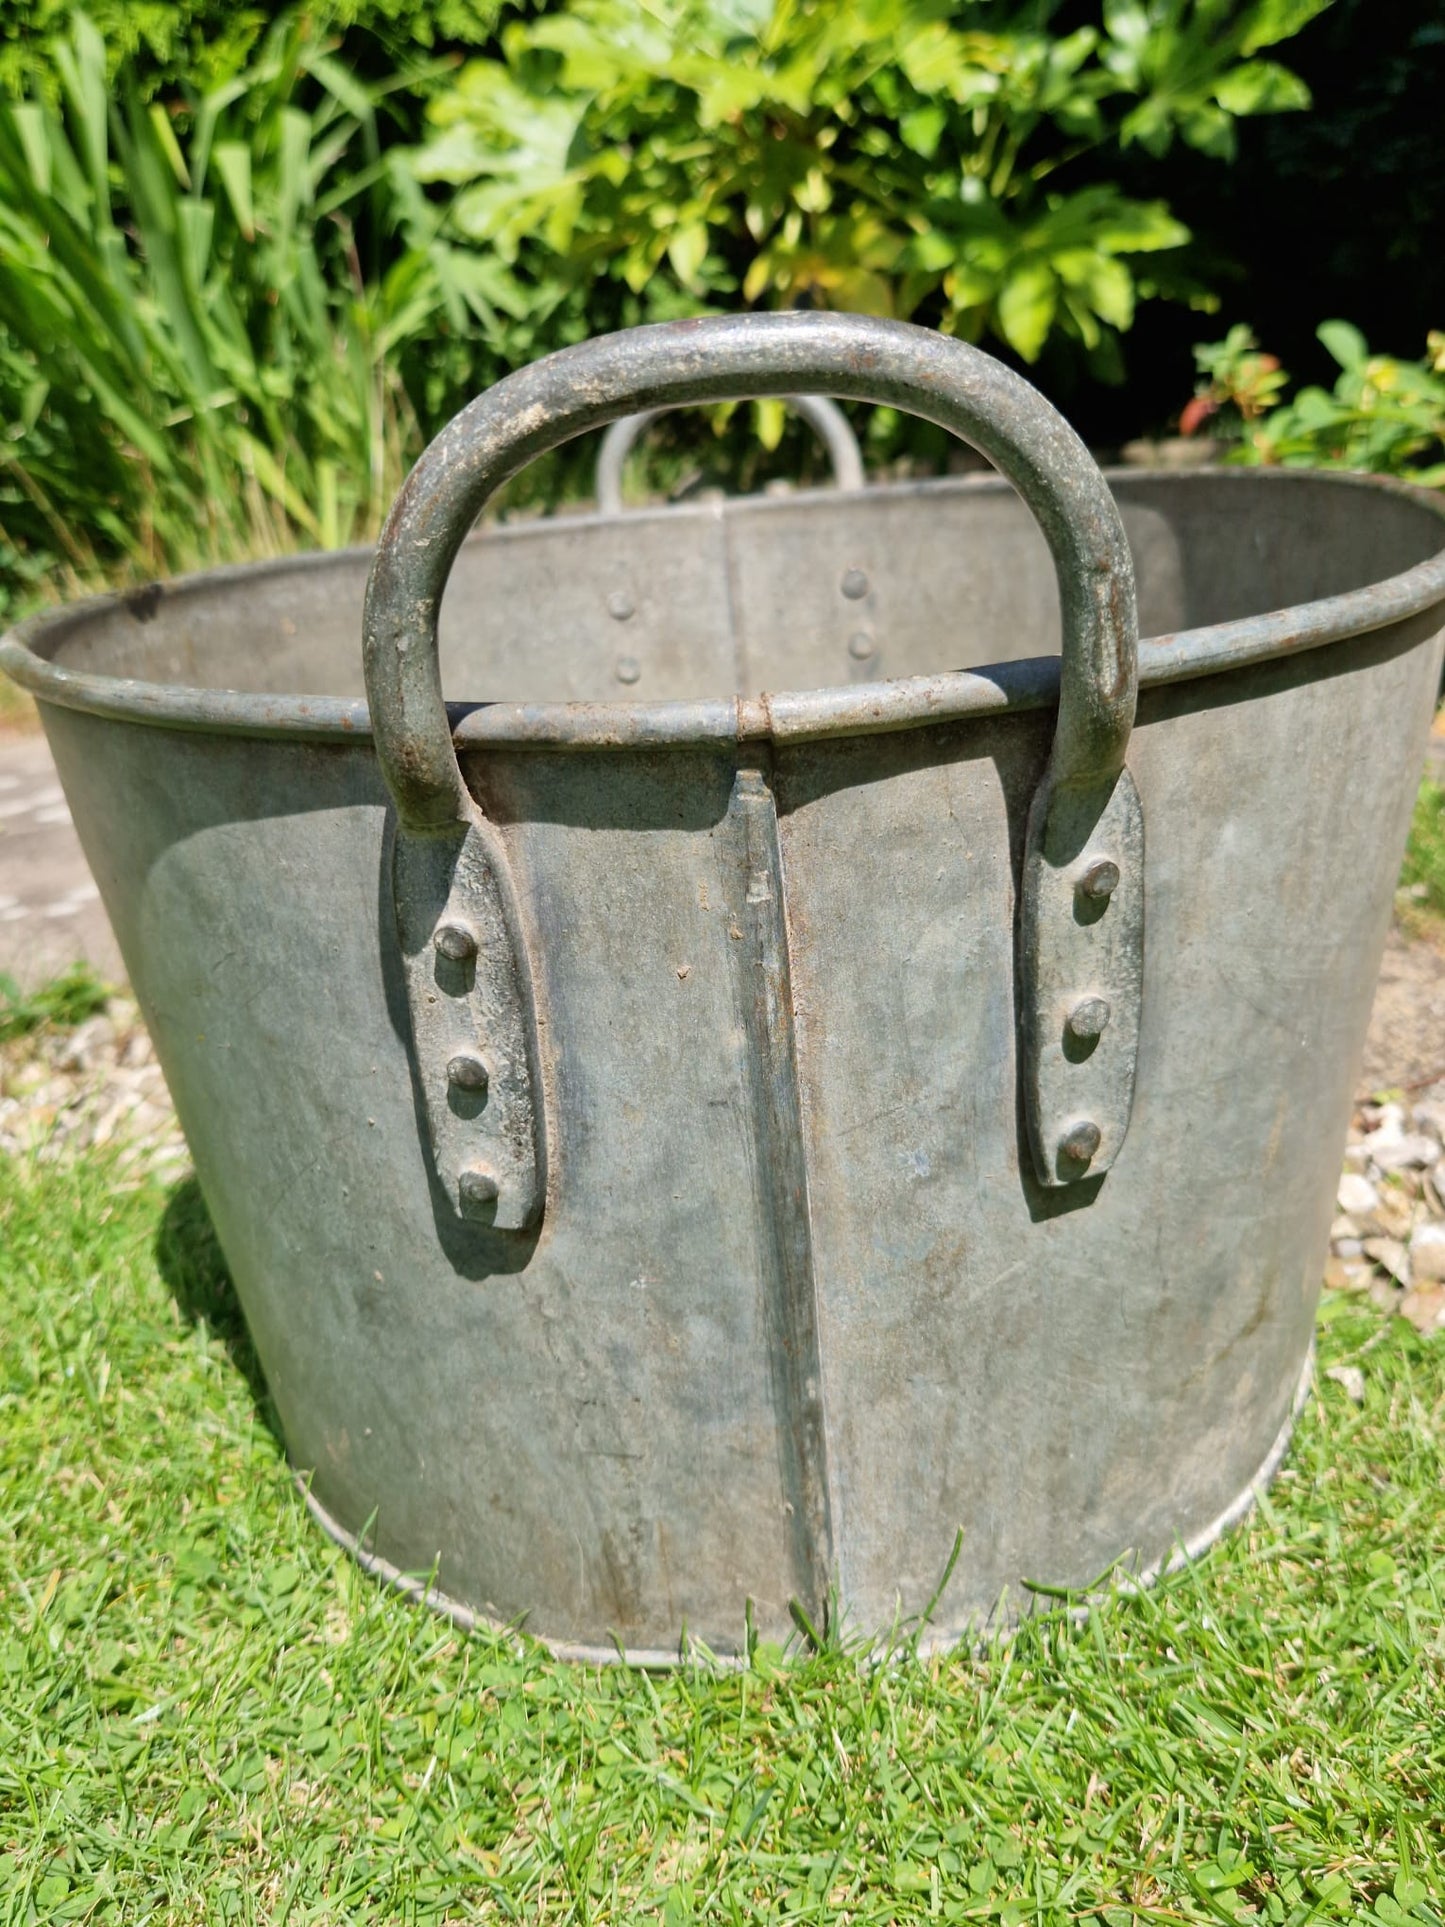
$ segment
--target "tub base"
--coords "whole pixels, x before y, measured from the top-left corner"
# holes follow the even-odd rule
[[[1135,1575],[1119,1576],[1114,1589],[1125,1592],[1142,1589],[1197,1558],[1252,1510],[1259,1493],[1269,1487],[1285,1458],[1297,1419],[1313,1387],[1315,1348],[1311,1341],[1288,1414],[1259,1467],[1244,1489],[1206,1526],[1167,1556]],[[307,1475],[293,1468],[293,1479],[313,1519],[333,1541],[347,1551],[362,1569],[414,1602],[444,1616],[463,1631],[484,1630],[500,1636],[510,1629],[507,1623],[459,1603],[414,1574],[408,1574],[366,1548],[360,1539],[340,1524],[311,1492]],[[555,1659],[592,1665],[621,1663],[648,1668],[671,1668],[691,1655],[684,1649],[627,1648],[619,1644],[595,1645],[535,1636]],[[952,1649],[967,1639],[967,1633],[957,1631],[919,1639],[918,1654],[927,1656]],[[724,1667],[742,1664],[740,1656],[709,1655]]]

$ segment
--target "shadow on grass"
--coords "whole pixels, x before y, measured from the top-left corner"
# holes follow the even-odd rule
[[[245,1380],[260,1419],[278,1441],[284,1444],[279,1422],[198,1181],[193,1176],[180,1181],[171,1192],[157,1236],[155,1252],[158,1268],[186,1325],[201,1325],[222,1343],[231,1362]]]

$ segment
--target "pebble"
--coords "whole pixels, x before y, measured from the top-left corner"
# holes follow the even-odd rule
[[[1411,1281],[1409,1255],[1406,1245],[1398,1239],[1386,1237],[1364,1239],[1363,1245],[1364,1253],[1403,1286],[1408,1286]]]
[[[1379,1195],[1374,1185],[1359,1172],[1346,1171],[1341,1178],[1337,1194],[1337,1202],[1339,1211],[1349,1217],[1361,1220],[1371,1217],[1379,1205]]]
[[[1325,1377],[1341,1386],[1348,1398],[1356,1405],[1363,1405],[1365,1397],[1365,1380],[1363,1370],[1357,1366],[1341,1365],[1327,1369]]]
[[[1370,1222],[1374,1228],[1393,1239],[1408,1239],[1414,1227],[1418,1201],[1403,1189],[1389,1187],[1382,1192]]]
[[[1410,1246],[1413,1275],[1417,1281],[1445,1284],[1445,1222],[1427,1222],[1416,1230]]]
[[[1445,1332],[1445,1083],[1444,1079],[1408,1106],[1398,1102],[1361,1105],[1353,1120],[1336,1202],[1325,1281],[1328,1290],[1366,1292],[1382,1310],[1398,1312],[1424,1333]]]
[[[1420,1284],[1407,1291],[1398,1308],[1401,1313],[1423,1333],[1428,1334],[1445,1329],[1445,1286],[1438,1284]]]
[[[1364,1147],[1370,1160],[1382,1172],[1405,1169],[1429,1167],[1435,1163],[1440,1153],[1440,1144],[1426,1133],[1403,1134],[1376,1132],[1364,1141]]]

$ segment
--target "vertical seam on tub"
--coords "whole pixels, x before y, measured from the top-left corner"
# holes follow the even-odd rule
[[[763,766],[738,769],[728,812],[736,827],[740,899],[735,906],[743,947],[740,975],[756,1158],[758,1196],[765,1224],[765,1319],[779,1460],[796,1579],[813,1614],[827,1610],[834,1573],[833,1515],[807,1159],[794,1019],[789,928],[776,803]]]

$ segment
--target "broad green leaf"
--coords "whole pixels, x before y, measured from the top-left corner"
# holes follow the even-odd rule
[[[847,311],[890,317],[894,311],[892,285],[888,277],[860,266],[843,268],[833,276],[829,304]]]
[[[769,452],[775,451],[781,442],[786,424],[787,411],[782,399],[775,397],[766,397],[755,402],[753,408],[757,437],[763,448]]]
[[[966,263],[959,263],[944,276],[944,290],[951,304],[960,310],[983,305],[992,301],[998,290],[998,279]]]
[[[946,111],[939,106],[929,105],[904,114],[899,120],[899,132],[906,146],[925,159],[932,159],[936,153],[947,121]]]
[[[1347,416],[1335,397],[1322,388],[1311,386],[1299,391],[1291,405],[1294,413],[1301,424],[1313,431],[1335,429]]]
[[[706,76],[697,76],[698,123],[705,128],[713,128],[767,101],[773,92],[766,74],[747,66],[710,65]]]
[[[1311,102],[1309,90],[1298,77],[1277,63],[1262,60],[1248,62],[1235,67],[1215,84],[1214,96],[1220,107],[1230,113],[1240,115],[1307,109]]]
[[[1110,39],[1124,46],[1137,50],[1145,44],[1151,32],[1151,25],[1147,9],[1137,0],[1105,0],[1103,11],[1104,28]]]
[[[680,281],[688,288],[696,290],[699,286],[699,274],[708,252],[709,240],[707,226],[699,220],[683,224],[675,231],[667,244],[667,256]]]
[[[998,323],[1005,339],[1024,360],[1031,362],[1037,359],[1047,338],[1057,307],[1057,282],[1051,269],[1043,263],[1028,263],[1009,276],[997,300]]]
[[[744,300],[750,303],[756,302],[768,286],[774,271],[773,251],[764,249],[755,257],[745,276],[742,289]]]
[[[900,46],[896,58],[911,85],[926,95],[946,94],[960,104],[971,104],[998,93],[998,77],[972,59],[969,39],[952,31],[943,22],[932,22]]]
[[[1363,366],[1368,356],[1368,347],[1364,337],[1356,327],[1344,321],[1332,320],[1324,323],[1316,330],[1317,337],[1343,369],[1354,370]]]
[[[1078,256],[1057,256],[1053,264],[1061,279],[1083,292],[1093,310],[1103,321],[1120,330],[1127,330],[1133,322],[1135,295],[1133,276],[1122,262],[1110,256],[1085,251]]]
[[[816,166],[809,169],[803,180],[794,190],[794,199],[797,205],[808,213],[817,214],[825,212],[830,205],[832,196],[827,177],[822,168]]]
[[[958,250],[955,239],[942,230],[935,229],[913,237],[906,245],[904,259],[907,266],[928,271],[940,271],[950,266],[956,259]]]
[[[1215,159],[1229,161],[1235,157],[1237,145],[1232,116],[1215,103],[1203,103],[1181,114],[1178,122],[1180,134],[1187,144]]]
[[[1247,29],[1242,45],[1244,53],[1251,54],[1265,46],[1275,44],[1296,34],[1333,4],[1333,0],[1255,0],[1252,19]]]
[[[1392,1887],[1393,1897],[1400,1907],[1407,1910],[1417,1907],[1427,1898],[1427,1889],[1424,1883],[1403,1866],[1396,1874]]]

